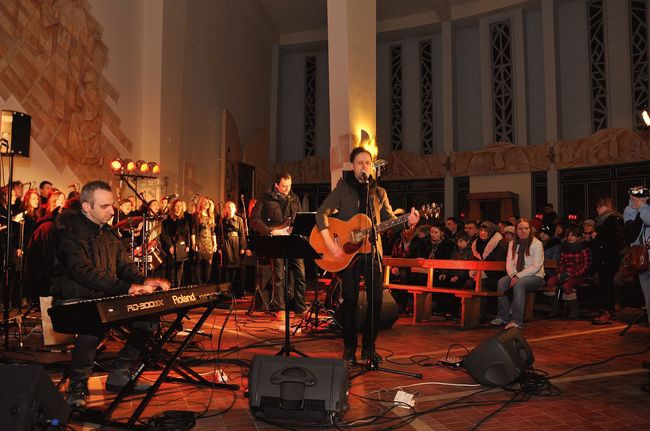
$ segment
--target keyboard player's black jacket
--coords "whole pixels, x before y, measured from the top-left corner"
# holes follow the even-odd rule
[[[58,299],[83,298],[97,298],[116,295],[127,294],[132,283],[143,283],[144,279],[130,259],[125,245],[113,227],[106,225],[101,227],[90,220],[81,212],[66,210],[57,218],[56,243],[56,264],[53,277],[52,295]]]

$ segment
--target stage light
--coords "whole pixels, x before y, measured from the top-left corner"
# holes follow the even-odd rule
[[[149,164],[142,160],[138,160],[136,164],[137,167],[137,171],[142,174],[144,174],[148,173],[150,168]]]
[[[114,172],[119,172],[123,169],[123,165],[122,161],[119,157],[111,161],[110,166],[111,170]]]
[[[136,170],[136,162],[126,159],[128,160],[124,160],[123,165],[127,173],[134,173]]]
[[[646,126],[646,127],[650,127],[650,115],[649,115],[647,110],[643,110],[641,115]]]
[[[157,175],[160,173],[160,167],[158,163],[154,162],[149,162],[149,164],[150,170],[152,174]]]

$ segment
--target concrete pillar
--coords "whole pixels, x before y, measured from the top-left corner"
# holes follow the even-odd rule
[[[454,139],[454,84],[453,80],[454,72],[453,44],[454,38],[452,21],[445,21],[441,23],[442,79],[442,128],[443,152],[448,155],[454,151],[455,144]],[[443,208],[445,218],[453,216],[455,212],[454,203],[454,179],[448,171],[444,179],[444,192],[445,200]]]
[[[558,103],[558,88],[557,43],[556,38],[557,28],[556,11],[557,9],[556,0],[542,0],[541,6],[542,14],[542,29],[543,47],[545,107],[545,130],[546,140],[552,143],[558,140],[559,134],[560,107]],[[547,174],[547,201],[553,204],[556,209],[559,209],[559,195],[558,172],[552,159]]]
[[[328,46],[330,117],[330,164],[332,187],[341,175],[344,167],[349,168],[348,161],[349,152],[359,143],[363,129],[372,140],[376,135],[376,0],[327,0],[328,18]]]

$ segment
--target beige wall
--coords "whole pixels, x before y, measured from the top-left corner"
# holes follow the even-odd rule
[[[470,193],[489,192],[500,192],[507,191],[519,194],[519,204],[520,216],[530,217],[532,212],[531,193],[531,173],[518,173],[516,174],[490,175],[482,176],[474,176],[470,177]]]
[[[275,38],[273,31],[254,1],[228,0],[223,1],[201,0],[165,0],[162,94],[162,133],[161,140],[164,144],[162,157],[170,170],[170,191],[188,195],[190,187],[181,180],[185,163],[193,165],[195,178],[200,182],[193,191],[219,198],[222,192],[219,188],[219,157],[221,145],[221,114],[224,109],[230,111],[237,123],[242,149],[255,130],[270,126],[271,51]]]

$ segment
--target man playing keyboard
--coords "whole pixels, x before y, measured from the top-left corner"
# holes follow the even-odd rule
[[[57,220],[56,241],[57,252],[52,291],[56,304],[82,299],[94,299],[110,296],[129,294],[134,295],[148,294],[158,290],[169,290],[170,283],[163,279],[143,277],[130,259],[127,251],[116,230],[108,224],[114,213],[113,205],[114,199],[110,186],[105,181],[92,181],[83,186],[80,198],[82,211],[64,211]],[[88,380],[98,347],[105,336],[102,330],[93,335],[79,334],[76,339],[69,371],[70,383],[67,394],[67,402],[74,409],[85,409],[88,392]],[[106,384],[106,390],[118,393],[128,382],[141,352],[130,338],[114,360]],[[155,322],[133,322],[132,330],[151,334],[157,326]],[[145,391],[150,387],[146,385],[135,385],[135,391]]]

